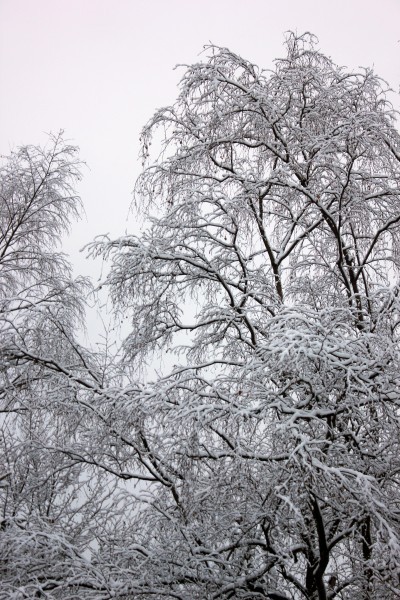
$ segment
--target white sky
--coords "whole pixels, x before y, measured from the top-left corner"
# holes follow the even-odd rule
[[[203,46],[209,42],[228,47],[263,67],[270,67],[273,59],[284,54],[282,46],[285,31],[291,29],[301,33],[307,30],[319,36],[321,49],[338,63],[352,67],[371,66],[399,92],[400,85],[400,0],[177,0],[0,0],[0,153],[5,154],[15,145],[42,143],[45,139],[44,132],[65,130],[65,136],[81,147],[81,156],[89,167],[79,188],[86,211],[86,218],[75,226],[65,248],[73,258],[77,272],[98,274],[98,268],[78,254],[78,250],[98,234],[110,232],[114,237],[135,226],[127,217],[134,182],[140,170],[138,158],[140,129],[157,107],[171,103],[177,94],[176,86],[180,76],[173,68],[176,64],[196,62]]]

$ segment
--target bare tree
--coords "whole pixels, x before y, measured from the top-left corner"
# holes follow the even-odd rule
[[[107,282],[118,310],[132,321],[132,332],[125,342],[126,364],[141,364],[153,352],[178,351],[175,370],[151,384],[128,388],[117,402],[110,400],[107,413],[121,458],[120,476],[155,479],[137,496],[145,508],[138,514],[132,551],[125,555],[126,588],[137,598],[267,598],[368,600],[399,596],[399,540],[398,293],[400,198],[400,139],[384,84],[370,69],[348,72],[316,50],[314,37],[290,35],[286,40],[287,56],[276,61],[273,71],[263,71],[225,48],[209,47],[209,60],[187,67],[175,105],[158,111],[143,130],[143,159],[148,160],[154,131],[165,135],[160,157],[144,171],[136,186],[137,204],[150,223],[142,235],[97,242],[91,250],[114,260]]]
[[[70,266],[64,255],[56,250],[62,234],[68,231],[72,217],[79,216],[80,200],[72,187],[80,177],[77,148],[64,143],[61,133],[57,136],[50,136],[48,147],[23,146],[2,161],[0,174],[0,320],[1,350],[5,361],[8,348],[28,338],[37,346],[46,340],[46,322],[57,321],[71,330],[76,319],[82,316],[82,293],[85,283],[82,279],[72,280]],[[8,411],[8,405],[3,405],[2,410]]]
[[[145,169],[136,186],[137,207],[148,220],[143,235],[95,241],[90,252],[113,261],[107,280],[117,316],[130,319],[131,327],[121,362],[107,352],[100,357],[86,351],[76,342],[73,326],[76,296],[63,269],[62,301],[52,303],[54,287],[34,275],[35,301],[17,262],[4,289],[22,287],[39,325],[30,328],[24,319],[25,303],[18,305],[19,323],[12,318],[15,298],[8,290],[3,349],[4,397],[8,420],[3,446],[8,480],[13,481],[4,506],[17,507],[7,513],[0,539],[10,555],[1,575],[8,596],[49,598],[223,600],[373,600],[398,598],[400,566],[398,286],[400,211],[400,138],[383,82],[369,70],[350,73],[322,55],[311,35],[287,37],[285,58],[277,60],[272,71],[263,71],[225,48],[208,47],[209,59],[186,68],[176,105],[158,111],[143,130],[143,160],[149,162],[152,136],[165,136],[160,155]],[[173,356],[174,368],[150,381],[138,378],[138,368],[168,352]]]
[[[76,406],[78,387],[75,382],[83,372],[91,385],[95,379],[95,358],[82,349],[76,339],[77,328],[82,322],[87,282],[82,279],[72,280],[70,266],[64,255],[57,251],[58,242],[80,210],[80,200],[73,188],[80,175],[76,148],[64,142],[61,134],[50,138],[47,147],[28,146],[19,149],[3,161],[0,173],[0,437],[0,598],[76,598],[80,588],[102,590],[101,575],[89,564],[88,555],[108,516],[112,484],[103,485],[99,474],[94,481],[87,466],[71,452],[79,446],[81,413]]]

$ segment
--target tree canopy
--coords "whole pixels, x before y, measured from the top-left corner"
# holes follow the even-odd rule
[[[399,395],[400,137],[384,83],[369,68],[349,73],[320,52],[312,35],[288,35],[285,56],[266,72],[225,48],[207,47],[207,60],[187,67],[175,105],[157,111],[142,132],[144,170],[135,187],[135,203],[147,223],[140,236],[127,235],[117,240],[97,239],[90,247],[90,254],[108,259],[111,265],[106,281],[117,314],[126,317],[131,329],[118,358],[84,351],[65,327],[58,327],[58,348],[34,347],[25,325],[18,325],[16,337],[4,341],[3,395],[9,408],[20,370],[28,365],[29,395],[24,407],[31,420],[41,401],[54,428],[35,436],[35,447],[54,463],[39,464],[45,473],[65,473],[54,490],[55,506],[63,506],[50,525],[61,529],[55,548],[47,543],[41,565],[25,555],[18,568],[5,567],[0,575],[12,597],[76,598],[314,600],[372,600],[397,598],[400,587],[400,466]],[[3,540],[12,525],[17,547],[26,541],[31,518],[8,512],[10,487],[5,485]],[[139,368],[166,353],[173,355],[174,367],[148,381]],[[74,485],[80,488],[75,504],[59,502]],[[153,157],[151,143],[161,135],[162,143]],[[30,387],[40,387],[39,402]],[[69,516],[73,504],[77,519]]]

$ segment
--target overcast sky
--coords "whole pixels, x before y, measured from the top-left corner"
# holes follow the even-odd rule
[[[228,47],[264,68],[270,67],[274,58],[283,55],[284,32],[290,29],[300,33],[309,30],[318,36],[321,49],[338,63],[349,67],[372,66],[398,93],[400,84],[400,0],[121,0],[0,0],[0,153],[5,154],[15,145],[43,143],[46,132],[65,130],[65,136],[81,147],[81,156],[88,166],[79,189],[86,211],[85,219],[75,227],[66,248],[72,255],[77,271],[96,274],[96,268],[79,257],[78,250],[97,234],[109,232],[114,236],[133,230],[134,224],[127,217],[133,185],[140,169],[138,158],[140,129],[157,107],[169,104],[174,100],[181,71],[172,69],[177,64],[197,61],[204,45],[210,42]]]

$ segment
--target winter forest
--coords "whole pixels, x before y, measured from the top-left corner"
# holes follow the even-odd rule
[[[174,105],[158,110],[143,128],[141,139],[143,170],[135,185],[133,207],[143,224],[140,235],[95,238],[84,250],[90,260],[104,261],[104,277],[100,286],[83,277],[75,279],[59,241],[82,211],[75,189],[83,168],[78,152],[61,134],[51,136],[46,147],[26,145],[2,159],[0,175],[0,399],[0,598],[59,600],[394,600],[400,597],[400,279],[400,138],[386,83],[370,69],[352,71],[338,66],[321,52],[312,34],[289,34],[282,58],[266,71],[227,49],[210,45],[197,63],[185,68]],[[125,323],[119,344],[85,345],[82,341],[87,302],[98,294],[107,296],[115,321]]]

